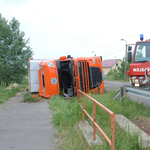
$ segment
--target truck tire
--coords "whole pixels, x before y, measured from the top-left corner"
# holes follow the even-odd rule
[[[71,55],[67,55],[67,58],[71,58]]]

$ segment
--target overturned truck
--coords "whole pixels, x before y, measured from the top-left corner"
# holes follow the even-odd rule
[[[74,58],[69,55],[67,57],[63,56],[58,59],[46,60],[39,60],[39,64],[38,63],[38,61],[35,61],[38,65],[38,69],[36,71],[38,71],[38,80],[36,86],[38,86],[38,91],[40,96],[47,98],[50,98],[55,95],[59,95],[61,92],[66,97],[72,97],[77,95],[78,93],[78,89],[79,89],[86,93],[93,92],[100,93],[104,93],[104,81],[103,76],[102,61],[102,57],[84,57]],[[35,84],[33,81],[35,79],[32,74],[36,72],[31,70],[31,65],[34,60],[33,59],[29,59],[29,86],[30,92],[36,91],[32,90]]]

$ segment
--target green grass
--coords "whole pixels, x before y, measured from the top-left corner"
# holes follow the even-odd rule
[[[14,88],[10,90],[5,90],[5,86],[1,86],[0,89],[0,104],[4,103],[5,102],[11,97],[15,96],[16,93],[19,92],[19,88]]]
[[[32,97],[32,94],[28,93],[27,93],[25,94],[24,94],[23,98],[23,102],[30,102],[28,103],[35,102],[39,102],[40,100],[36,97]]]
[[[26,87],[26,85],[22,84],[23,85],[19,85],[21,86],[17,88],[12,88],[11,90],[7,90],[5,89],[6,87],[3,83],[0,87],[0,104],[1,104],[5,102],[10,98],[16,95],[16,93],[24,91],[24,90]]]
[[[129,78],[128,76],[125,81],[124,78],[118,79],[120,78],[114,79],[113,78],[109,76],[110,77],[105,77],[104,80],[112,81],[125,82],[130,83]]]
[[[75,97],[71,100],[65,100],[60,97],[56,96],[49,100],[50,106],[53,112],[53,122],[58,132],[57,135],[57,143],[62,150],[96,150],[107,150],[111,149],[109,145],[102,135],[98,132],[97,133],[101,138],[105,145],[101,146],[94,145],[89,147],[86,141],[78,127],[78,123],[82,120],[82,111],[80,107],[78,105],[77,98]],[[94,95],[90,95],[102,104],[108,108],[116,114],[122,114],[128,118],[132,120],[132,118],[135,118],[140,116],[149,117],[150,117],[150,109],[144,106],[131,101],[125,97],[123,103],[120,103],[120,100],[112,100],[112,99],[116,92],[111,91],[109,94]],[[115,127],[115,149],[118,150],[135,150],[140,149],[139,147],[138,140],[138,136],[137,135],[131,136],[125,132],[116,124]],[[111,131],[110,124],[111,122],[110,115],[107,113],[102,109],[97,106],[96,109],[96,121],[98,124],[104,131],[109,138],[111,138]],[[93,104],[89,99],[85,98],[85,108],[90,115],[92,116],[93,106]],[[91,121],[85,116],[85,120],[87,120],[91,125],[92,127]],[[82,99],[80,98],[81,103],[82,103]]]

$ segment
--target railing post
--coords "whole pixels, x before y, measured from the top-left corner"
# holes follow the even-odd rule
[[[114,112],[111,116],[111,150],[115,150],[115,123],[114,119],[115,115]]]
[[[78,103],[79,105],[79,101],[80,95],[79,97],[80,92],[78,90]]]
[[[83,96],[83,104],[82,117],[82,121],[84,124],[84,111],[85,107],[84,98],[84,93]]]
[[[94,101],[93,102],[93,140],[95,140],[96,139],[95,134],[96,130],[95,132],[96,129],[94,128],[96,128],[94,123],[96,122],[96,106],[94,105],[96,105]]]

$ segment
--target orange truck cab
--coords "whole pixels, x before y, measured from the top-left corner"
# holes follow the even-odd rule
[[[40,67],[38,71],[39,79],[39,95],[44,97],[47,98],[51,98],[52,95],[59,95],[60,88],[59,83],[58,69],[56,64],[55,60],[44,60],[42,61],[41,61],[39,65]]]
[[[97,93],[104,93],[104,82],[102,64],[102,57],[84,57],[74,58],[69,55],[67,57],[65,56],[60,57],[60,59],[46,60],[41,61],[39,65],[40,66],[38,71],[39,79],[39,95],[44,97],[46,98],[50,98],[55,95],[59,95],[61,91],[63,93],[64,97],[72,97],[78,95],[78,88],[86,93],[92,92],[92,93],[96,92]]]

